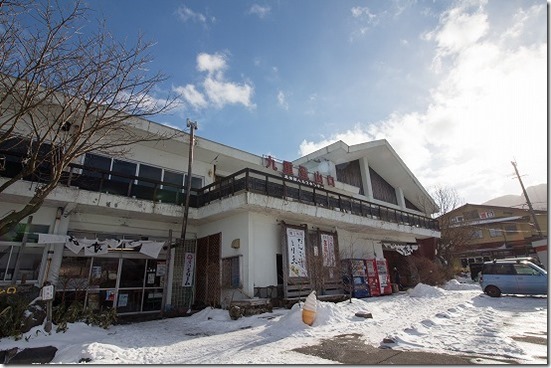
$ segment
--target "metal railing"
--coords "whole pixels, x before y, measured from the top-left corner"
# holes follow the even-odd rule
[[[246,168],[200,189],[192,189],[190,193],[190,207],[197,208],[207,205],[215,201],[244,192],[249,192],[300,203],[348,213],[359,216],[398,224],[435,230],[439,230],[438,222],[434,219],[341,194],[327,189],[308,185],[279,176],[262,172],[257,170]],[[70,164],[68,171],[63,174],[59,183],[87,190],[125,196],[133,198],[180,205],[184,203],[185,197],[185,187],[182,185],[89,167],[78,164]],[[21,170],[21,163],[7,160],[0,172],[0,176],[13,177]],[[41,182],[47,181],[50,175],[47,168],[43,168],[37,174],[23,178],[27,180]]]

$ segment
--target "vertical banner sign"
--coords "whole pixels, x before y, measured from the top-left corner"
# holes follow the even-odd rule
[[[191,287],[193,282],[194,267],[195,261],[195,254],[193,253],[185,253],[184,266],[184,271],[182,285],[184,287]]]
[[[334,239],[333,235],[327,234],[321,234],[322,251],[323,259],[323,266],[334,267],[336,266],[335,253],[334,243]]]
[[[306,277],[308,276],[306,264],[305,237],[305,230],[289,228],[289,226],[286,230],[287,234],[288,255],[289,269],[289,277]]]

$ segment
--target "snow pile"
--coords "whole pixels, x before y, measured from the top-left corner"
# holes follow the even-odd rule
[[[445,293],[441,288],[430,286],[425,284],[419,283],[412,289],[408,289],[408,293],[410,297],[419,297],[417,298],[426,297],[440,297],[444,295],[445,295]]]
[[[461,282],[456,279],[452,279],[447,282],[443,287],[446,290],[481,290],[481,289],[479,284],[474,282]]]

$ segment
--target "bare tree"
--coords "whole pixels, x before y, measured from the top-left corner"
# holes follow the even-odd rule
[[[57,186],[64,171],[83,154],[93,151],[119,155],[127,153],[131,145],[140,142],[157,141],[175,138],[183,133],[138,119],[166,112],[175,100],[170,97],[158,100],[152,97],[157,85],[167,79],[163,74],[150,72],[148,66],[152,60],[150,50],[153,45],[140,36],[135,44],[129,47],[111,37],[103,22],[97,22],[97,29],[88,31],[90,10],[80,2],[37,2],[22,0],[0,0],[0,115],[0,149],[23,152],[20,173],[6,180],[0,181],[0,195],[17,182],[34,174],[41,168],[47,167],[48,174],[37,186],[32,198],[19,210],[0,218],[0,235],[7,232],[27,216],[37,211],[51,191]]]
[[[457,226],[453,223],[451,218],[447,214],[460,206],[464,204],[464,200],[459,196],[455,188],[444,186],[435,186],[429,189],[431,196],[438,207],[438,212],[434,214],[438,221],[441,233],[441,237],[437,244],[437,255],[449,263],[453,259],[456,252],[464,248],[467,243],[472,237],[472,229]]]

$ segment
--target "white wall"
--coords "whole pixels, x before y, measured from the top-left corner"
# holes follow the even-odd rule
[[[254,286],[261,287],[277,285],[277,268],[276,255],[282,253],[281,248],[281,227],[277,222],[275,217],[259,213],[251,214],[251,248],[254,261],[251,271],[254,281]]]
[[[383,252],[382,245],[380,242],[370,238],[364,234],[353,233],[343,230],[338,230],[339,252],[341,259],[350,258],[360,258],[364,259],[373,258],[383,258]]]

